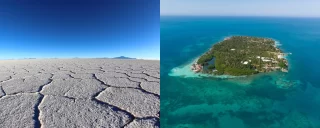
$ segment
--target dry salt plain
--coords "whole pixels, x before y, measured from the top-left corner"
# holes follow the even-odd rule
[[[159,127],[160,105],[160,65],[159,61],[143,60],[128,60],[106,59],[31,59],[27,60],[0,60],[0,128],[31,128],[36,127],[46,128],[57,127],[61,128],[80,127],[86,128],[93,127],[116,128],[120,127],[131,128],[140,128]]]

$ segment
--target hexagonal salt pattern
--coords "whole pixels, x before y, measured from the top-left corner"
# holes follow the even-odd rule
[[[139,60],[101,59],[28,59],[24,60],[1,60],[0,67],[0,127],[13,127],[17,128],[24,127],[30,128],[37,127],[47,128],[52,127],[61,127],[68,128],[79,127],[116,128],[120,127],[133,128],[140,128],[159,127],[160,97],[160,77],[159,70],[160,66],[159,61]]]

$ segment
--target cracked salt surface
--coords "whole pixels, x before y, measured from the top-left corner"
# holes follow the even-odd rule
[[[41,96],[38,94],[20,94],[12,95],[8,95],[1,98],[0,99],[0,126],[4,128],[33,128],[35,125],[34,114],[35,116],[35,107],[39,97]]]
[[[92,127],[115,128],[121,127],[130,128],[140,128],[159,127],[160,95],[160,86],[159,61],[137,60],[99,59],[35,59],[33,60],[1,60],[0,67],[0,126],[5,128],[10,127],[20,128],[29,127],[31,128],[36,127],[46,128],[53,127]]]
[[[148,128],[152,127],[159,128],[159,125],[160,121],[159,123],[158,119],[154,118],[150,118],[146,119],[136,119],[131,123],[124,127],[127,128]]]
[[[111,87],[109,88],[108,88],[97,96],[97,99],[104,102],[111,104],[112,104],[127,111],[137,117],[145,117],[152,116],[156,117],[159,110],[160,101],[159,98],[151,94],[144,93],[143,91],[137,89],[125,88],[117,88]]]

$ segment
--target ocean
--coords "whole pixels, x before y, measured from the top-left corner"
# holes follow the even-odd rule
[[[262,17],[220,17],[198,16],[161,16],[160,20],[161,46],[161,127],[166,128],[320,128],[320,58],[320,18]],[[277,41],[280,49],[287,53],[293,53],[287,56],[289,63],[289,73],[280,72],[262,73],[252,76],[231,78],[227,77],[200,76],[191,72],[189,66],[195,59],[208,50],[211,46],[225,38],[233,35],[254,36],[271,38]]]

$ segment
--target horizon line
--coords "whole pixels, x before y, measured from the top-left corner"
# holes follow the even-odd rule
[[[65,57],[67,58],[61,57],[56,57],[40,58],[35,58],[29,57],[31,58],[12,58],[8,59],[0,58],[0,60],[34,60],[39,59],[37,60],[44,59],[118,59],[120,58],[110,57]],[[159,60],[160,62],[160,59],[156,58],[134,58],[132,59],[122,59],[125,60]]]
[[[320,18],[320,16],[290,16],[286,15],[288,16],[274,15],[214,15],[206,14],[200,15],[184,14],[160,14],[160,18],[162,16],[191,16],[196,17],[207,16],[222,17],[270,17],[285,18]]]

